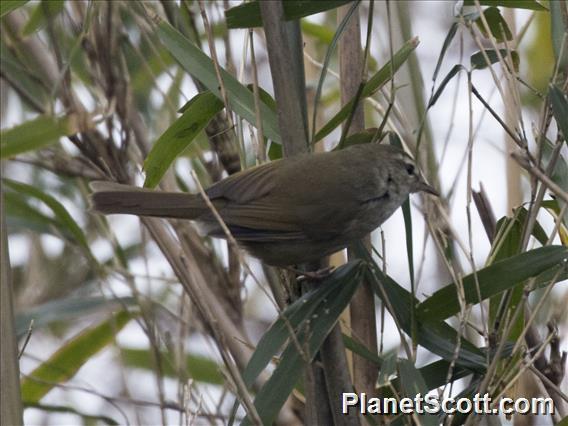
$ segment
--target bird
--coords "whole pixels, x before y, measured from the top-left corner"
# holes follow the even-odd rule
[[[239,172],[222,179],[204,191],[210,202],[209,206],[201,193],[168,192],[103,181],[92,182],[91,207],[95,212],[106,214],[122,214],[192,220],[201,225],[202,231],[211,237],[224,238],[228,237],[219,220],[219,216],[239,245],[252,255],[269,266],[288,267],[312,262],[345,248],[383,224],[403,203],[411,193],[422,191],[437,196],[437,191],[424,180],[411,157],[398,147],[376,143],[354,144],[344,149],[320,153],[307,153],[262,164]],[[219,213],[217,217],[212,210],[211,206]]]

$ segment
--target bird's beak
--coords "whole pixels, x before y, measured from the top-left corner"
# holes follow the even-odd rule
[[[424,180],[422,179],[418,182],[417,189],[419,191],[423,191],[438,197],[440,196],[439,192],[437,191]]]

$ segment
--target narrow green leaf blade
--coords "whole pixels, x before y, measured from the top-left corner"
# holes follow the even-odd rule
[[[25,408],[32,408],[49,413],[62,413],[75,415],[80,417],[85,425],[94,424],[120,425],[121,424],[108,416],[100,415],[93,415],[87,414],[71,406],[48,404],[34,403],[24,400],[23,403]]]
[[[184,69],[208,88],[217,98],[222,99],[221,93],[213,62],[208,56],[167,22],[161,21],[158,26],[156,32],[163,44]],[[249,90],[230,74],[221,68],[220,73],[224,84],[231,109],[254,126],[256,122],[254,96]],[[275,142],[281,143],[276,114],[266,105],[261,102],[260,107],[264,135]]]
[[[57,233],[58,225],[57,221],[36,209],[26,202],[26,197],[19,193],[7,191],[3,194],[3,201],[6,209],[7,223],[11,231],[19,232],[20,230],[33,231],[39,234],[49,234],[60,237]]]
[[[303,329],[297,334],[297,338],[302,348],[311,361],[316,354],[324,340],[351,299],[361,280],[363,263],[355,261],[347,264],[340,268],[312,294],[318,296],[323,287],[333,287],[332,291],[318,304],[312,315],[305,320]],[[263,386],[255,398],[255,406],[264,424],[271,424],[280,410],[302,373],[305,361],[297,348],[296,343],[292,341],[283,352],[279,364],[270,378]],[[246,418],[242,425],[250,424]],[[304,344],[307,337],[309,342]]]
[[[550,13],[551,39],[558,68],[559,69],[565,69],[568,65],[568,46],[566,46],[566,34],[568,31],[568,24],[566,20],[566,4],[562,1],[549,1]]]
[[[65,1],[63,0],[50,0],[48,1],[43,1],[36,5],[36,6],[31,13],[28,21],[22,31],[23,36],[28,36],[46,26],[49,20],[52,19],[63,10]]]
[[[21,385],[22,399],[30,403],[37,403],[52,389],[58,384],[63,383],[73,377],[82,366],[94,355],[114,340],[114,336],[131,320],[131,314],[125,311],[121,311],[107,320],[73,338],[57,351],[46,361],[41,364],[23,380]]]
[[[0,158],[4,159],[29,151],[41,148],[58,141],[60,137],[73,134],[77,132],[77,121],[75,115],[71,115],[58,118],[49,116],[42,116],[7,130],[1,132],[0,137]]]
[[[427,324],[418,320],[415,324],[414,334],[418,343],[422,346],[446,360],[450,361],[455,360],[456,365],[462,366],[472,371],[483,371],[485,367],[485,355],[462,335],[458,340],[457,332],[450,326],[444,322],[432,322]],[[401,327],[409,337],[412,333],[411,311],[412,295],[378,268],[373,266],[372,273],[367,274],[376,295],[386,303],[388,302],[392,307],[391,315],[395,317]],[[459,340],[460,350],[456,359],[456,348]]]
[[[326,285],[321,285],[317,289],[307,293],[287,308],[263,336],[260,340],[243,374],[243,378],[249,387],[290,337],[291,331],[298,332],[298,328],[305,322],[310,320],[314,314],[314,312],[325,299],[329,298],[331,293],[336,290],[337,283],[342,283],[350,277],[352,265],[351,263],[349,267],[345,266],[337,269],[332,276],[326,280]]]
[[[1,1],[0,2],[0,17],[2,17],[7,14],[13,10],[14,10],[28,2],[28,0],[3,0]]]
[[[500,6],[509,8],[524,9],[539,11],[544,11],[548,10],[546,7],[534,0],[480,0],[479,2],[481,6]],[[473,0],[464,0],[464,6],[475,6],[475,1]]]
[[[485,357],[481,350],[471,343],[463,336],[459,337],[454,329],[444,322],[429,323],[427,324],[416,321],[414,334],[418,343],[432,352],[449,361],[473,371],[485,371]],[[411,335],[412,331],[411,312],[411,304],[417,304],[417,300],[412,298],[410,293],[390,277],[383,272],[362,245],[358,244],[354,247],[358,255],[367,262],[369,268],[366,272],[366,279],[370,282],[374,292],[389,308],[390,314],[396,319],[397,323],[407,335]],[[456,345],[461,346],[456,358]]]
[[[57,224],[64,229],[63,234],[67,233],[73,236],[74,241],[78,243],[92,259],[93,259],[86,237],[81,228],[61,203],[52,196],[31,185],[5,178],[3,181],[9,188],[26,196],[40,200],[50,208],[54,214],[57,220]]]
[[[562,132],[565,142],[568,142],[568,98],[564,92],[554,85],[550,85],[549,90],[549,95],[553,113],[555,118],[557,122],[558,127]]]
[[[202,131],[209,122],[223,107],[223,102],[217,97],[210,92],[206,91],[198,94],[187,103],[182,109],[183,113],[158,139],[154,144],[144,163],[144,169],[146,172],[145,187],[154,188],[159,182],[175,159],[191,144],[200,131]]]
[[[115,311],[125,306],[131,306],[136,304],[136,299],[132,297],[123,297],[110,299],[106,297],[98,296],[99,297],[67,298],[51,301],[31,308],[17,314],[15,319],[17,336],[21,337],[26,333],[32,320],[35,331],[55,322],[61,322],[78,319],[95,312],[100,313],[104,312]]]
[[[429,390],[423,377],[418,369],[416,369],[412,362],[406,359],[400,359],[398,365],[398,369],[401,386],[403,390],[403,395],[408,398],[414,399],[419,394],[423,397],[425,397]],[[435,415],[431,414],[424,414],[416,413],[419,419],[419,424],[435,426],[439,425],[439,421]]]
[[[283,2],[284,10],[284,15],[286,20],[292,20],[297,19],[336,8],[351,1],[349,0],[332,0],[326,1],[304,0],[288,0]],[[229,29],[258,27],[262,26],[262,19],[260,9],[260,5],[258,1],[246,3],[229,9],[225,12],[226,24]]]
[[[477,52],[473,54],[470,58],[470,64],[472,69],[479,69],[479,70],[487,68],[491,64],[499,62],[499,57],[494,49],[486,49],[485,52],[489,61],[489,65],[487,62],[482,52]],[[520,62],[519,55],[517,51],[512,50],[510,53],[513,64],[515,71],[518,71]],[[506,61],[508,57],[508,51],[505,49],[499,49],[500,54],[502,58]]]
[[[490,33],[489,35],[480,16],[476,21],[476,24],[483,35],[487,38],[491,34],[497,42],[501,43],[506,40],[508,41],[512,40],[512,34],[507,23],[501,14],[500,10],[496,7],[492,6],[484,10],[483,13]]]
[[[568,248],[561,246],[549,246],[539,248],[502,260],[465,277],[462,280],[465,293],[465,299],[467,303],[477,304],[479,302],[513,287],[527,279],[540,274],[549,269],[568,262]],[[455,284],[451,283],[439,290],[419,305],[417,309],[418,318],[423,321],[430,322],[441,321],[459,312],[460,308]],[[481,300],[478,299],[476,284],[476,278],[479,285]]]
[[[372,95],[391,79],[394,71],[395,72],[404,64],[410,55],[418,45],[418,38],[413,38],[405,43],[396,53],[391,60],[386,64],[375,74],[374,74],[364,86],[359,100],[361,100]],[[317,132],[314,138],[314,142],[319,141],[329,134],[343,122],[348,116],[353,107],[353,98],[350,102],[346,103],[336,115]]]
[[[190,378],[196,381],[209,384],[220,385],[224,385],[224,379],[221,373],[222,367],[209,358],[190,353],[185,355],[185,363],[184,368]],[[126,366],[148,370],[155,371],[155,364],[154,355],[150,350],[145,349],[121,348],[121,360]],[[179,372],[173,366],[171,361],[172,355],[168,352],[162,350],[160,358],[162,360],[161,373],[168,377],[180,379]]]

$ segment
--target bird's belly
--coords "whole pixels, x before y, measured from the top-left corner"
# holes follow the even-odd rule
[[[240,243],[248,253],[269,265],[282,267],[301,264],[311,262],[324,257],[342,249],[348,246],[348,242],[338,238],[330,240],[311,240],[307,239],[273,242],[253,242],[249,241]]]
[[[373,231],[385,222],[396,210],[401,205],[388,198],[366,203],[359,211],[355,218],[347,224],[345,233],[353,236],[353,240],[361,238]]]

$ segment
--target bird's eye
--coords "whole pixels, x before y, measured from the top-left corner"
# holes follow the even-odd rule
[[[414,174],[415,166],[411,164],[406,164],[405,167],[408,174],[410,175]]]

